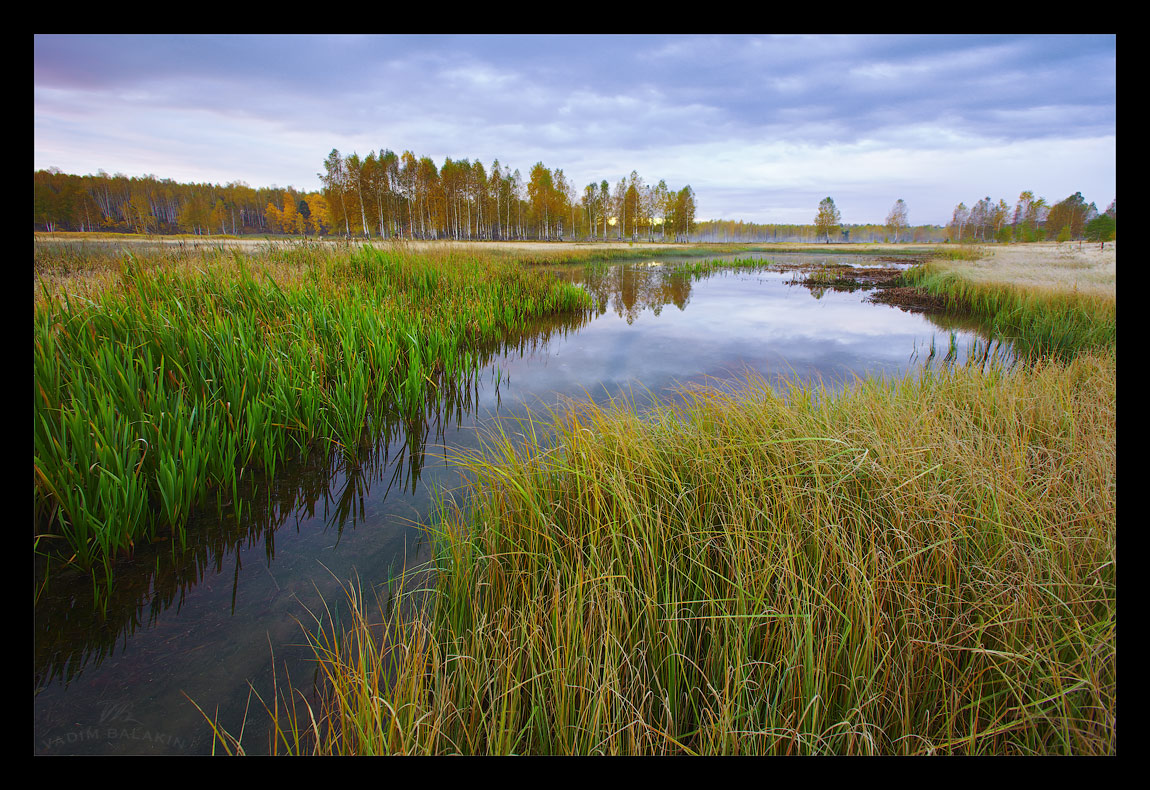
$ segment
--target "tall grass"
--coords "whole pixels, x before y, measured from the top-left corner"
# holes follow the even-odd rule
[[[928,262],[908,271],[904,276],[905,282],[933,294],[946,297],[953,310],[968,313],[986,322],[994,335],[1011,340],[1019,353],[1031,356],[1053,354],[1065,359],[1080,351],[1113,348],[1116,343],[1116,302],[1112,296],[1094,292],[1081,292],[1074,288],[1056,288],[1020,287],[1007,283],[976,282],[937,263]]]
[[[946,246],[939,248],[935,248],[930,251],[931,258],[954,261],[976,261],[986,256],[984,249],[976,245],[968,244],[960,244],[956,246]]]
[[[481,452],[458,459],[472,477],[471,499],[444,503],[434,528],[437,548],[432,589],[426,607],[374,609],[359,591],[352,596],[353,628],[320,617],[312,634],[327,696],[319,705],[277,707],[278,749],[326,753],[625,754],[1104,754],[1115,750],[1115,356],[1099,353],[1012,367],[950,366],[894,381],[868,380],[847,391],[774,393],[762,379],[731,396],[709,388],[640,415],[630,404],[583,404],[517,431],[528,443],[496,433]]]
[[[731,269],[750,270],[755,273],[772,269],[772,261],[764,259],[752,258],[736,258],[728,260],[713,259],[698,261],[682,262],[675,264],[675,270],[693,275],[697,278],[717,272]]]
[[[387,420],[418,414],[426,402],[465,382],[474,371],[478,349],[535,317],[587,309],[587,294],[514,264],[472,254],[412,255],[401,250],[353,249],[341,251],[301,244],[252,255],[226,251],[146,259],[124,256],[115,275],[84,255],[73,255],[72,270],[102,273],[98,282],[60,278],[61,261],[38,263],[37,270],[56,274],[42,277],[34,311],[34,514],[37,550],[51,549],[85,567],[108,566],[114,556],[168,528],[182,544],[187,514],[213,489],[235,490],[246,468],[271,474],[290,457],[306,454],[313,445],[335,443],[353,460],[363,440],[378,432]]]

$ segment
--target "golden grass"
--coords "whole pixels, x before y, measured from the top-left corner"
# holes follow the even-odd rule
[[[1112,298],[1116,296],[1116,242],[1109,242],[1103,252],[1097,244],[1072,242],[1063,243],[1041,242],[1015,245],[985,245],[975,248],[982,254],[977,261],[945,261],[944,268],[976,284],[1006,285],[1026,289],[1044,289],[1054,291],[1076,291],[1080,293]]]
[[[1115,742],[1115,367],[1112,353],[1006,369],[959,367],[894,381],[868,380],[845,392],[781,398],[760,380],[734,395],[698,389],[681,405],[640,414],[628,405],[582,405],[521,429],[526,445],[497,433],[483,452],[460,459],[473,478],[472,499],[446,505],[434,530],[439,545],[431,606],[411,616],[375,619],[359,594],[351,602],[360,621],[349,633],[322,619],[314,630],[328,701],[279,738],[322,753],[613,754],[1112,754]]]

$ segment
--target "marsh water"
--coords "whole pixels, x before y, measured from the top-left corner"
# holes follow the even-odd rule
[[[406,563],[410,568],[431,557],[423,531],[437,491],[456,490],[461,482],[451,454],[480,448],[479,435],[499,421],[512,436],[528,411],[540,416],[569,398],[628,397],[640,409],[653,397],[671,399],[679,388],[701,384],[726,386],[754,372],[779,385],[796,378],[838,388],[862,375],[903,375],[916,367],[961,359],[980,339],[975,329],[948,319],[866,302],[867,291],[812,288],[796,284],[796,274],[771,267],[726,269],[693,275],[673,259],[555,268],[554,276],[581,283],[595,298],[596,307],[585,314],[542,323],[492,349],[483,368],[447,403],[432,405],[425,419],[398,425],[358,464],[319,454],[251,487],[239,519],[230,508],[204,508],[189,526],[189,546],[182,553],[158,543],[117,564],[114,592],[96,602],[89,578],[56,571],[44,582],[35,606],[34,752],[38,754],[200,754],[212,751],[212,733],[195,703],[241,739],[248,754],[267,752],[268,719],[252,690],[271,702],[275,683],[309,687],[316,669],[303,635],[317,611],[338,619],[345,583],[356,577],[365,590],[379,586]],[[822,261],[877,265],[858,256],[818,257]],[[770,261],[812,262],[812,256],[771,254]]]

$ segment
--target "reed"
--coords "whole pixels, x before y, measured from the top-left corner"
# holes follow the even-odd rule
[[[34,307],[34,549],[51,551],[85,567],[108,567],[115,556],[167,529],[182,543],[186,516],[213,490],[235,490],[239,479],[253,470],[272,475],[286,460],[335,443],[353,460],[363,442],[388,419],[410,417],[474,374],[477,349],[540,316],[576,312],[588,308],[587,294],[516,264],[470,253],[412,254],[403,251],[306,245],[273,246],[255,255],[224,249],[174,251],[146,258],[118,255],[114,273],[106,255],[64,250],[37,262],[39,288]]]
[[[319,618],[312,636],[324,677],[325,701],[278,742],[318,753],[616,754],[1107,754],[1115,750],[1115,361],[1105,352],[1015,366],[943,366],[898,380],[869,379],[841,392],[795,389],[780,395],[759,378],[734,395],[703,388],[641,413],[632,403],[583,404],[491,436],[483,450],[457,459],[470,476],[469,498],[444,502],[432,530],[437,542],[433,591],[425,607],[377,609],[360,594],[348,598],[359,626],[348,631],[330,618]]]
[[[923,289],[929,293],[947,298],[950,310],[967,313],[985,322],[993,335],[1010,340],[1023,356],[1054,354],[1066,359],[1081,351],[1113,348],[1116,343],[1116,302],[1113,295],[1067,287],[1019,287],[1011,283],[978,282],[938,262],[928,262],[909,271],[904,275],[904,283]]]
[[[675,264],[675,269],[699,277],[721,271],[730,269],[749,270],[755,272],[766,271],[770,270],[773,264],[770,260],[751,258],[737,258],[729,260],[712,259],[699,261],[681,262]]]
[[[954,261],[976,261],[987,256],[986,250],[976,245],[970,244],[960,244],[956,246],[947,246],[930,250],[930,257],[936,259]]]

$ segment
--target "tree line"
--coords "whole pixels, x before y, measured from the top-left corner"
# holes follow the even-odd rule
[[[72,175],[53,169],[34,171],[34,229],[45,231],[125,232],[130,233],[253,234],[282,233],[285,225],[294,233],[327,233],[323,195],[276,187],[254,188],[239,180],[224,185],[201,183],[180,183],[150,175],[130,178],[122,174],[110,175],[101,169],[96,175]]]
[[[969,207],[960,202],[955,208],[947,228],[947,239],[956,242],[984,242],[995,241],[1003,243],[1049,240],[1063,241],[1087,239],[1103,242],[1114,238],[1116,229],[1116,198],[1101,215],[1093,202],[1087,204],[1080,191],[1052,205],[1044,197],[1036,197],[1032,190],[1023,190],[1013,208],[1001,197],[995,204],[988,195]]]
[[[385,238],[479,240],[570,239],[652,241],[689,240],[696,229],[696,197],[690,185],[671,190],[663,179],[651,186],[635,171],[612,185],[606,178],[577,190],[562,170],[535,163],[526,177],[495,160],[488,169],[479,161],[445,159],[443,166],[409,151],[343,155],[334,148],[323,163],[322,190],[309,192],[280,187],[254,188],[239,180],[228,184],[180,183],[150,175],[130,178],[122,174],[71,175],[54,168],[34,172],[34,229],[44,231],[103,231],[140,233],[336,235]]]
[[[440,167],[429,157],[388,150],[345,156],[334,148],[323,163],[322,190],[308,192],[274,186],[255,188],[239,180],[227,184],[181,183],[151,175],[131,177],[121,174],[71,175],[54,168],[34,172],[34,228],[43,231],[103,231],[141,233],[337,235],[360,237],[474,240],[594,240],[740,242],[1001,242],[1084,239],[1106,241],[1115,237],[1116,213],[1114,200],[1102,214],[1078,192],[1052,205],[1027,189],[1013,205],[986,197],[968,206],[959,202],[948,225],[909,225],[907,204],[897,199],[884,223],[844,224],[832,197],[821,201],[812,224],[758,223],[724,219],[697,221],[696,197],[690,185],[672,190],[663,179],[651,186],[636,171],[612,184],[606,178],[577,189],[562,171],[537,162],[525,177],[496,160],[487,168],[478,160],[446,158]]]
[[[739,220],[720,219],[699,221],[694,239],[701,242],[734,243],[773,243],[792,242],[813,244],[827,241],[827,234],[815,224],[769,223],[756,223]],[[897,235],[886,224],[872,223],[840,223],[835,227],[826,229],[832,236],[831,241],[892,243],[896,241],[918,243],[938,243],[946,240],[945,226],[934,225],[904,226]]]
[[[830,196],[820,201],[812,224],[761,224],[727,220],[699,222],[698,240],[725,242],[800,242],[807,243],[826,242],[871,242],[896,243],[906,241],[914,243],[932,243],[946,241],[945,228],[937,225],[910,226],[908,218],[908,206],[902,198],[896,201],[883,224],[871,223],[843,224],[841,213]]]
[[[909,207],[901,197],[893,204],[883,224],[843,224],[840,210],[829,196],[820,201],[812,225],[760,224],[728,220],[712,220],[698,223],[698,241],[739,242],[892,242],[933,243],[938,242],[977,243],[996,242],[1005,243],[1050,240],[1064,241],[1086,239],[1103,243],[1116,237],[1116,205],[1113,199],[1104,213],[1099,213],[1094,203],[1087,204],[1079,191],[1054,205],[1028,190],[1022,192],[1013,208],[1002,198],[995,204],[988,196],[968,207],[963,202],[957,205],[947,226],[930,225],[910,226]]]

